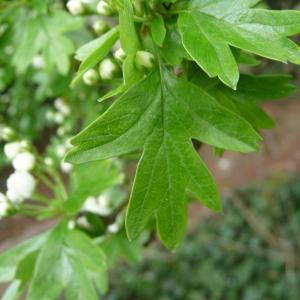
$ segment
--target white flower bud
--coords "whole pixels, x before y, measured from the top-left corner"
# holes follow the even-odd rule
[[[54,164],[54,160],[50,157],[45,157],[44,160],[45,165],[49,166],[53,166]]]
[[[32,64],[32,65],[34,68],[40,70],[38,69],[43,69],[45,65],[44,59],[42,55],[36,55],[33,57]]]
[[[76,222],[78,226],[85,228],[91,228],[91,226],[87,220],[85,216],[79,216],[81,217],[77,218]]]
[[[106,1],[102,0],[97,4],[97,12],[101,15],[105,16],[109,16],[113,14],[114,12],[114,10]]]
[[[147,51],[137,51],[135,58],[135,63],[137,68],[141,71],[148,71],[154,68],[154,58],[153,54]]]
[[[66,116],[67,115],[69,115],[71,111],[70,112],[70,108],[61,98],[57,98],[56,100],[55,98],[54,104],[55,108],[62,114]]]
[[[27,140],[22,140],[20,141],[20,145],[22,149],[23,150],[29,150],[31,146],[30,142]]]
[[[35,188],[36,183],[34,178],[30,173],[23,171],[17,171],[12,174],[11,174],[7,180],[7,188],[8,190],[7,195],[9,199],[13,202],[21,202],[25,199],[30,197],[32,194]]]
[[[109,199],[107,196],[108,195],[104,193],[98,197],[97,200],[99,208],[99,210],[98,214],[104,216],[109,215],[111,213],[111,209]]]
[[[45,116],[48,121],[52,122],[54,119],[54,113],[55,115],[54,111],[49,109],[49,110],[46,111],[46,115]]]
[[[61,168],[62,172],[67,173],[68,173],[72,170],[73,166],[72,164],[66,162],[62,162],[64,163],[61,163]]]
[[[126,57],[126,54],[122,48],[120,48],[114,52],[114,55],[115,59],[121,63],[123,63]]]
[[[64,105],[64,102],[62,98],[56,98],[54,101],[54,106],[57,110],[61,109],[59,108]]]
[[[59,127],[56,132],[57,132],[57,135],[61,137],[65,135],[65,131],[63,127]]]
[[[98,213],[98,207],[97,198],[93,196],[91,196],[87,198],[84,204],[83,209],[85,211],[94,213]]]
[[[64,145],[57,145],[55,149],[55,152],[58,157],[63,157],[65,154],[67,150],[67,147]]]
[[[118,232],[120,228],[119,224],[115,223],[114,223],[112,224],[111,224],[107,227],[107,231],[114,234]]]
[[[75,16],[80,15],[84,13],[84,8],[80,0],[69,0],[66,5],[70,13]]]
[[[0,129],[0,138],[4,140],[5,141],[9,141],[15,138],[16,137],[16,133],[15,132],[12,128],[5,126],[1,128]]]
[[[15,157],[21,152],[22,148],[22,146],[20,142],[13,142],[5,144],[4,149],[4,153],[6,157],[10,160],[11,160]]]
[[[99,66],[99,71],[100,77],[104,80],[109,80],[113,79],[116,74],[118,73],[119,69],[119,68],[111,59],[107,58],[102,61]]]
[[[68,225],[67,225],[69,230],[74,230],[76,226],[76,224],[74,220],[70,220],[68,223]]]
[[[87,71],[86,71],[83,76],[83,82],[87,85],[91,86],[96,84],[98,82],[99,78],[99,76],[96,70],[92,69],[91,69]]]
[[[54,122],[57,124],[62,124],[64,120],[64,115],[62,113],[58,112],[57,112],[55,113],[54,114]]]
[[[109,28],[109,26],[106,21],[105,21],[101,19],[100,19],[96,21],[92,24],[93,31],[97,34],[99,35],[105,33]]]
[[[5,216],[6,216],[10,208],[10,205],[6,196],[2,193],[0,193],[0,219]]]
[[[92,196],[87,198],[83,208],[84,212],[85,211],[91,212],[97,214],[101,216],[106,216],[110,214],[111,213],[111,209],[109,206],[109,202],[106,196],[100,196],[97,200],[97,198]]]
[[[32,154],[28,152],[18,153],[17,155],[13,160],[12,164],[15,170],[20,171],[29,171],[33,169],[35,165],[35,156]]]

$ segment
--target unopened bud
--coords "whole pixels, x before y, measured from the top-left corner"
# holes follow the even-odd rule
[[[96,70],[92,69],[91,69],[87,71],[86,71],[83,76],[83,80],[85,84],[91,86],[91,85],[95,85],[98,81],[99,80],[99,76]]]
[[[92,26],[93,31],[98,35],[100,35],[104,33],[109,30],[110,27],[109,26],[107,22],[101,19],[100,19],[96,21],[95,21]]]
[[[115,10],[113,9],[111,5],[109,5],[106,1],[103,0],[99,1],[99,2],[97,6],[97,12],[101,15],[105,16],[109,16],[113,14],[114,14]]]
[[[139,69],[141,71],[148,71],[153,69],[154,65],[154,58],[153,54],[147,51],[137,51],[135,58],[135,62],[137,69]]]
[[[104,80],[111,80],[118,74],[119,70],[119,68],[117,64],[110,59],[108,58],[102,61],[99,66],[99,71],[100,77]]]
[[[0,129],[0,139],[4,140],[5,141],[10,141],[16,138],[16,134],[14,130],[10,127],[5,126],[1,128]]]
[[[121,63],[123,63],[126,57],[126,54],[122,48],[120,48],[114,52],[114,56],[117,61]]]
[[[84,8],[80,0],[71,0],[67,2],[66,6],[71,14],[75,16],[80,15],[84,13]]]

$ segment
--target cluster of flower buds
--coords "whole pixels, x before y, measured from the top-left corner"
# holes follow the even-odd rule
[[[106,193],[104,193],[97,197],[93,196],[88,197],[86,200],[82,210],[87,212],[91,212],[97,214],[101,216],[108,216],[112,211],[112,209],[109,197],[108,196]]]
[[[116,10],[114,6],[113,1],[107,0],[102,0],[97,2],[96,0],[69,0],[66,4],[66,6],[68,10],[71,14],[75,16],[79,16],[85,14],[85,13],[90,11],[91,8],[95,7],[96,12],[103,16],[110,16],[114,14],[115,14]]]
[[[115,78],[120,74],[120,68],[126,58],[126,54],[120,46],[120,41],[112,49],[113,58],[106,58],[99,63],[98,70],[94,68],[87,70],[83,75],[83,81],[86,85],[91,86],[107,81],[113,80]],[[104,34],[110,27],[105,17],[114,15],[116,12],[116,3],[111,0],[100,0],[95,6],[98,14],[102,16],[93,23],[92,26],[93,31],[98,35]],[[136,52],[135,59],[135,65],[140,72],[146,73],[154,68],[154,55],[150,52],[141,50]],[[82,14],[82,10],[84,10],[84,5],[89,4],[94,1],[71,0],[66,4],[71,13],[78,15],[78,14]],[[134,10],[136,16],[143,16],[145,12],[144,9],[144,3],[140,0],[135,0],[132,2]]]
[[[97,197],[93,196],[89,196],[86,200],[84,205],[82,208],[82,212],[89,212],[103,217],[107,217],[112,215],[115,211],[115,210],[120,204],[113,203],[111,195],[110,190],[108,190]],[[107,232],[113,234],[117,233],[124,224],[124,215],[121,213],[119,213],[116,218],[115,221],[107,226]],[[84,216],[82,216],[75,221],[80,226],[88,228],[89,224]],[[76,225],[70,222],[70,230]]]
[[[55,110],[48,110],[46,113],[46,117],[48,121],[53,122],[59,125],[63,123],[65,118],[66,117],[70,115],[71,111],[70,107],[69,106],[64,100],[60,98],[56,98],[54,101],[54,106]]]
[[[36,159],[34,154],[30,150],[30,145],[28,141],[22,140],[13,140],[11,139],[5,143],[4,148],[4,153],[6,157],[11,163],[14,169],[14,171],[8,178],[6,183],[7,187],[6,198],[11,204],[15,205],[19,204],[30,197],[35,189],[36,181],[30,172],[34,169],[36,163]],[[4,207],[4,199],[1,195],[2,202],[1,206]],[[8,130],[3,130],[3,132],[8,132]]]
[[[83,82],[87,85],[91,86],[96,84],[100,82],[100,80],[105,81],[113,80],[116,76],[117,77],[120,72],[120,68],[116,61],[110,58],[105,58],[105,59],[101,61],[98,68],[98,73],[95,69],[91,69],[85,72],[83,76]]]

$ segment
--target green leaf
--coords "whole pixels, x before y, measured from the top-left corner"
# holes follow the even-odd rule
[[[68,299],[89,299],[94,300],[98,299],[94,280],[101,280],[101,276],[106,268],[105,257],[102,251],[84,234],[76,230],[68,230],[67,226],[67,222],[64,221],[54,228],[41,250],[38,256],[36,266],[31,284],[28,293],[27,300],[53,300],[58,298],[65,289]],[[69,297],[72,291],[72,298]]]
[[[289,61],[296,64],[300,64],[300,48],[292,41],[287,37],[300,32],[300,12],[294,11],[273,11],[257,9],[245,8],[234,9],[231,1],[217,1],[216,6],[205,0],[204,3],[198,5],[196,9],[181,13],[179,20],[179,28],[181,33],[184,46],[188,52],[198,64],[210,77],[214,77],[218,76],[220,80],[230,87],[235,89],[239,78],[239,72],[236,61],[230,47],[231,46],[271,59],[280,61],[285,63]],[[251,6],[251,1],[247,1],[249,6]],[[226,10],[229,14],[223,14]],[[268,41],[266,44],[266,37]]]
[[[5,293],[3,294],[1,299],[4,300],[16,300],[20,299],[21,296],[23,291],[21,288],[21,282],[17,280],[14,280],[5,291]]]
[[[101,102],[102,102],[118,95],[124,92],[126,89],[124,85],[125,84],[122,84],[120,85],[116,88],[108,92],[103,96],[96,101]]]
[[[70,66],[69,57],[74,52],[74,46],[71,40],[64,35],[64,33],[78,29],[82,26],[82,21],[78,18],[70,17],[70,15],[65,12],[57,12],[50,16],[40,15],[33,17],[29,17],[26,23],[22,29],[22,36],[13,58],[13,62],[18,72],[23,73],[31,63],[34,56],[40,52],[42,52],[46,63],[46,67],[50,68],[55,65],[59,72],[64,75],[68,72]]]
[[[109,235],[101,244],[101,246],[106,255],[107,259],[108,267],[113,268],[121,257],[125,259],[130,264],[136,264],[142,260],[143,255],[142,248],[138,242],[129,242],[124,231],[122,231],[117,234]]]
[[[152,20],[151,23],[151,33],[153,41],[159,46],[162,47],[166,34],[166,30],[163,17],[162,16],[157,14]]]
[[[21,284],[21,288],[24,288],[29,280],[30,280],[33,274],[34,270],[34,268],[37,256],[39,251],[38,250],[33,252],[32,252],[29,254],[23,259],[22,259],[18,265],[15,276],[16,279],[20,280]]]
[[[257,105],[256,101],[254,101],[250,98],[243,99],[238,97],[234,92],[229,91],[225,91],[217,88],[212,92],[216,99],[218,99],[219,103],[228,109],[234,112],[242,117],[248,121],[254,128],[261,129],[261,128],[268,129],[275,127],[275,122]]]
[[[193,138],[220,148],[246,152],[256,150],[260,138],[250,124],[234,114],[220,106],[215,99],[196,86],[173,76],[166,69],[160,72],[155,71],[124,94],[99,118],[80,134],[71,141],[75,147],[67,154],[67,159],[72,162],[78,163],[120,155],[143,147],[144,151],[138,167],[127,214],[127,231],[130,239],[136,239],[151,218],[155,217],[157,221],[157,226],[162,240],[167,247],[174,249],[179,245],[185,231],[186,215],[186,201],[185,192],[190,189],[203,204],[216,211],[221,210],[220,199],[213,179],[206,167],[193,148],[191,140]]]
[[[81,208],[85,201],[88,196],[98,196],[102,192],[115,185],[121,183],[122,177],[120,167],[114,161],[110,160],[106,160],[93,163],[86,163],[75,167],[71,175],[70,182],[70,195],[69,200],[64,203],[65,207],[69,213],[75,213]]]
[[[118,32],[119,28],[115,27],[100,37],[92,41],[78,49],[76,53],[76,58],[83,61],[82,62],[79,67],[79,69],[75,77],[72,81],[71,86],[75,87],[74,86],[87,70],[94,67],[98,63],[110,52],[111,48],[117,40],[118,36]]]
[[[140,71],[137,68],[135,62],[135,53],[134,55],[130,54],[132,55],[128,55],[125,60],[122,67],[123,71],[123,75],[125,87],[127,89],[134,85],[134,84],[143,78],[144,74]]]
[[[188,8],[192,10],[193,9],[197,9],[203,11],[203,12],[208,14],[212,14],[221,18],[226,16],[234,12],[250,8],[255,6],[261,0],[234,0],[236,1],[228,0],[217,0],[213,1],[209,0],[200,0],[202,1],[195,0],[191,0],[189,1],[188,2]]]
[[[42,234],[27,241],[5,252],[0,255],[0,282],[6,282],[11,281],[14,277],[19,264],[25,257],[31,253],[35,252],[44,242],[48,234]]]
[[[119,7],[119,19],[120,33],[120,37],[121,45],[126,54],[130,54],[134,55],[140,48],[140,44],[138,36],[135,28],[134,19],[134,15],[132,5],[130,0],[120,0],[118,1]]]
[[[279,75],[275,74],[269,75],[268,74],[257,76],[252,75],[242,74],[240,80],[238,84],[238,89],[235,96],[241,99],[250,98],[254,100],[263,101],[267,101],[271,100],[280,99],[289,96],[296,91],[296,88],[291,82],[292,77],[288,75]]]
[[[258,76],[242,74],[239,82],[237,92],[219,83],[219,80],[208,78],[204,72],[192,65],[188,71],[188,78],[193,82],[203,88],[218,100],[218,102],[225,107],[248,121],[253,127],[257,129],[274,127],[275,123],[258,105],[258,101],[266,101],[269,99],[282,99],[282,98],[290,95],[296,89],[290,82],[292,77],[284,75],[262,75]]]
[[[162,54],[163,57],[167,63],[173,66],[177,66],[181,64],[181,63],[184,58],[190,60],[191,58],[183,47],[181,37],[179,32],[178,31],[177,24],[173,22],[174,23],[168,23],[168,29],[166,33],[166,36],[164,41],[163,46],[160,50]]]
[[[30,65],[32,61],[34,56],[40,51],[41,45],[44,41],[43,35],[40,31],[40,27],[39,23],[37,19],[32,19],[27,22],[25,31],[23,33],[23,37],[20,42],[19,46],[13,57],[13,62],[18,72],[22,73]]]

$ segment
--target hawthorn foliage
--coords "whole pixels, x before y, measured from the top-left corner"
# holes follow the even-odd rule
[[[259,57],[300,64],[300,47],[289,38],[300,32],[300,15],[298,11],[274,11],[260,8],[258,0],[234,1],[227,0],[209,1],[115,1],[119,16],[119,24],[99,39],[78,50],[78,55],[83,58],[75,82],[81,75],[81,71],[93,66],[106,55],[114,41],[120,38],[121,45],[127,56],[123,64],[124,81],[113,94],[119,94],[117,99],[106,112],[70,141],[74,146],[67,156],[67,161],[77,163],[119,156],[142,148],[129,202],[126,220],[127,233],[130,240],[137,239],[151,218],[155,218],[160,238],[168,248],[175,249],[180,243],[184,235],[187,217],[187,193],[191,193],[195,199],[215,211],[222,211],[222,206],[214,179],[192,145],[192,138],[222,151],[229,150],[245,153],[258,150],[261,139],[259,129],[274,127],[274,121],[258,106],[259,102],[279,98],[290,93],[293,89],[289,82],[289,77],[284,75],[260,75],[240,74],[239,66],[244,64],[250,66],[259,64]],[[134,63],[136,55],[140,50],[146,50],[154,55],[154,68],[146,74],[141,72]],[[142,12],[142,17],[135,16],[135,12]]]
[[[193,145],[194,140],[209,145],[220,155],[227,150],[245,153],[258,150],[261,141],[260,130],[273,128],[274,120],[260,108],[260,103],[285,97],[294,91],[290,76],[279,74],[252,75],[252,69],[265,59],[288,63],[300,64],[300,49],[292,38],[300,32],[300,12],[293,10],[270,10],[258,0],[175,0],[171,1],[151,0],[108,0],[104,1],[72,0],[65,5],[73,14],[94,13],[96,9],[108,19],[109,27],[100,22],[97,28],[102,34],[95,38],[80,29],[84,23],[82,17],[69,15],[60,1],[21,0],[0,2],[0,21],[7,22],[1,30],[0,52],[6,52],[0,59],[7,71],[0,73],[0,91],[4,90],[12,97],[26,99],[28,114],[39,115],[39,103],[64,93],[68,100],[83,97],[98,97],[101,104],[92,105],[74,101],[70,118],[71,127],[77,130],[77,126],[101,115],[71,140],[72,147],[66,156],[66,161],[77,164],[69,176],[68,186],[50,166],[44,167],[39,159],[31,171],[33,175],[46,173],[55,183],[52,187],[55,198],[50,203],[43,197],[37,200],[48,204],[29,212],[39,219],[55,218],[60,220],[54,228],[0,255],[0,282],[12,282],[4,296],[5,300],[22,298],[25,294],[28,300],[55,300],[62,295],[66,300],[81,299],[95,300],[107,290],[107,270],[120,255],[132,262],[139,258],[139,245],[148,239],[149,228],[156,227],[162,243],[170,250],[176,250],[185,235],[188,200],[194,199],[216,212],[223,211],[220,196],[213,177]],[[106,234],[108,225],[95,215],[87,214],[86,219],[99,234],[83,229],[76,223],[81,216],[88,197],[98,195],[121,184],[121,164],[115,161],[116,156],[126,161],[130,155],[139,158],[125,219],[126,227],[115,234]],[[35,55],[42,55],[46,75],[33,73],[30,66]],[[112,194],[123,213],[125,195],[113,189]],[[7,44],[16,46],[10,62],[6,61]],[[11,214],[15,214],[30,207],[18,202]],[[98,84],[100,89],[82,87],[81,79],[89,85]],[[113,53],[120,62],[118,66],[108,59]],[[78,65],[70,58],[79,44],[75,55]],[[82,122],[81,109],[89,116]],[[100,75],[94,70],[100,62]],[[113,50],[119,41],[122,49]],[[70,83],[67,76],[73,76]],[[32,97],[38,101],[29,102]],[[17,101],[19,108],[23,101]],[[78,71],[73,74],[74,66]]]

